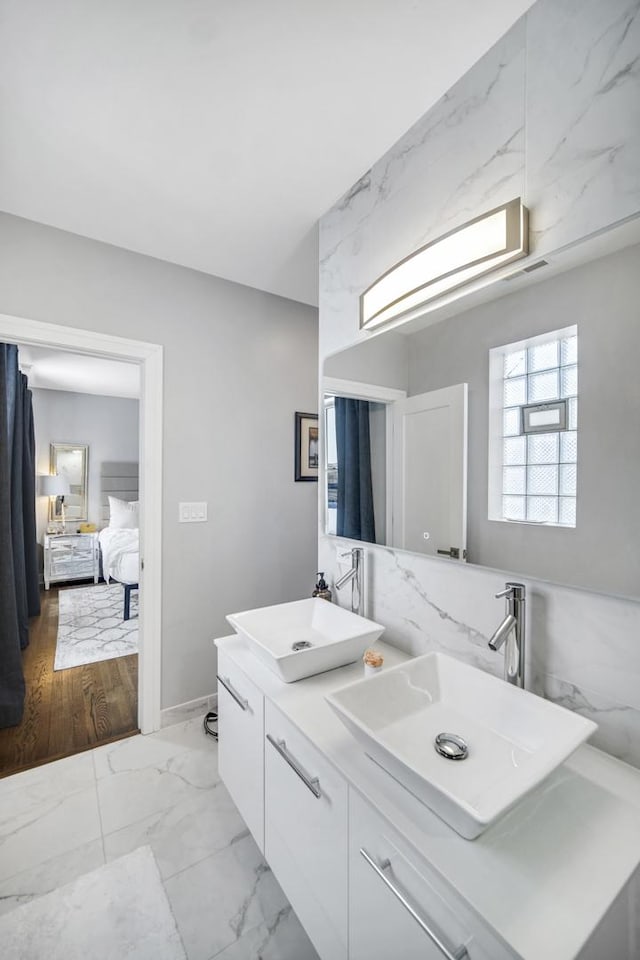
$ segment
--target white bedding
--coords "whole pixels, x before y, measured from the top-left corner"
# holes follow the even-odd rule
[[[111,578],[123,583],[139,583],[139,529],[116,529],[108,527],[99,532],[99,540],[102,556],[103,575],[107,583]]]

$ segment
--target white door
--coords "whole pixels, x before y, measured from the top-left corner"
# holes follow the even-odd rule
[[[393,532],[392,543],[394,547],[436,556],[450,555],[458,559],[465,559],[466,553],[467,420],[467,384],[463,383],[401,400],[393,404]]]

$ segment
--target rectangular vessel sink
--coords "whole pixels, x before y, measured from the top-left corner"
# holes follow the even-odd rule
[[[227,619],[237,633],[247,640],[254,654],[285,682],[291,682],[353,662],[359,658],[370,644],[380,637],[385,627],[322,599],[312,598],[227,615]]]
[[[598,728],[596,723],[441,653],[430,653],[345,687],[325,698],[368,755],[462,836],[473,840],[546,777]],[[465,759],[447,759],[437,752],[434,739],[443,732],[463,739],[468,751]],[[442,746],[446,753],[464,753],[464,748],[449,740]]]

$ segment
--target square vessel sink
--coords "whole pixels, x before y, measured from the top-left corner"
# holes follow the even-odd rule
[[[546,777],[597,729],[597,724],[513,685],[440,653],[429,653],[362,681],[355,682],[326,697],[329,704],[369,756],[463,837],[473,840]],[[435,738],[442,733],[462,738],[463,744],[447,740],[440,746],[449,757],[443,756],[436,749]]]
[[[288,683],[351,663],[360,658],[368,646],[381,636],[384,627],[323,599],[311,598],[227,615],[227,619],[237,633],[247,640],[254,654],[282,680]]]

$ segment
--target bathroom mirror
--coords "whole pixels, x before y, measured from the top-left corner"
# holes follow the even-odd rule
[[[544,268],[500,282],[482,293],[482,302],[463,301],[445,315],[437,312],[369,338],[325,360],[323,472],[325,533],[337,536],[338,456],[334,426],[336,397],[358,398],[368,402],[369,439],[373,479],[373,507],[362,507],[365,515],[373,509],[374,526],[344,533],[347,537],[442,557],[444,562],[462,561],[616,595],[640,599],[640,505],[638,477],[640,470],[640,324],[637,311],[640,300],[640,224],[637,219],[546,258]],[[575,525],[545,522],[541,519],[489,519],[490,425],[490,352],[512,344],[541,342],[548,333],[577,329],[578,381],[577,464],[566,467],[560,454],[555,474],[561,485],[571,476]],[[398,462],[398,419],[392,411],[396,405],[467,383],[468,387],[466,542],[437,542],[433,551],[429,526],[417,519],[414,538],[404,542],[398,535],[398,480],[403,468]],[[424,493],[425,511],[429,508],[428,482],[414,474],[414,500]],[[421,467],[430,481],[441,469],[427,458]],[[529,493],[530,474],[518,468],[524,479],[521,494]],[[498,440],[502,457],[503,430]]]
[[[64,477],[68,485],[69,491],[64,497],[64,519],[68,521],[82,521],[88,519],[88,456],[89,448],[87,444],[76,444],[53,442],[50,446],[50,471],[52,475],[58,475]],[[63,519],[62,505],[60,497],[50,499],[50,520],[58,521]]]

